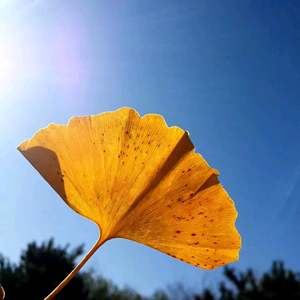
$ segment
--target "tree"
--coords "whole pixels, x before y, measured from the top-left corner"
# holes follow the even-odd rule
[[[194,300],[214,300],[215,298],[215,297],[212,292],[208,289],[205,289],[202,295],[196,295],[194,296]]]
[[[225,275],[234,286],[236,291],[227,288],[224,282],[221,283],[220,288],[221,295],[220,300],[250,300],[254,299],[261,300],[265,300],[269,299],[276,300],[293,300],[300,299],[300,274],[284,269],[284,263],[280,261],[274,261],[270,272],[263,275],[261,279],[255,277],[251,269],[243,273],[236,274],[235,270],[233,268],[225,267]]]
[[[203,293],[199,294],[194,293],[180,284],[170,286],[166,292],[162,290],[157,291],[149,298],[143,297],[128,287],[121,289],[111,281],[100,276],[95,275],[93,271],[78,273],[62,291],[54,299],[93,300],[209,300],[300,300],[300,274],[290,270],[286,270],[282,261],[275,261],[272,266],[269,272],[264,273],[260,278],[254,275],[253,269],[249,269],[244,272],[236,272],[235,268],[224,267],[224,274],[227,280],[232,284],[233,288],[228,288],[225,282],[221,282],[219,287],[220,293],[219,297],[215,296],[209,289],[205,289]],[[55,240],[51,239],[39,246],[34,242],[29,244],[26,250],[22,252],[21,258],[19,264],[13,264],[6,258],[0,254],[0,282],[4,287],[7,298],[12,300],[25,299],[38,300],[43,299],[74,269],[76,260],[83,252],[83,245],[69,251],[69,246],[62,247],[53,245]]]
[[[24,299],[38,300],[43,299],[75,268],[75,261],[83,252],[83,246],[80,246],[69,252],[68,245],[65,248],[54,246],[54,240],[50,238],[50,241],[39,246],[34,242],[28,245],[26,250],[22,252],[20,263],[18,266],[12,264],[6,259],[0,256],[0,281],[4,288],[9,299]],[[88,292],[84,285],[82,275],[78,274],[56,297],[57,300],[62,299],[87,299]]]
[[[74,269],[76,260],[83,252],[83,245],[69,251],[69,246],[62,247],[54,245],[54,240],[52,238],[47,242],[43,242],[40,247],[34,242],[29,244],[26,250],[22,252],[19,265],[9,263],[9,260],[0,255],[0,283],[5,287],[5,291],[8,299],[25,299],[38,300],[43,299]],[[95,276],[93,272],[78,273],[55,297],[55,299],[92,300],[147,300],[128,287],[120,289],[111,281],[99,276]],[[168,300],[161,298],[155,298],[155,300]]]
[[[24,274],[21,268],[20,267],[10,263],[9,260],[0,254],[0,282],[3,287],[5,287],[5,295],[9,295],[10,299],[20,299],[20,295],[22,294],[21,290],[23,286],[24,280]]]
[[[123,288],[125,289],[120,289],[110,280],[105,279],[101,276],[94,276],[92,271],[83,274],[84,278],[85,285],[87,286],[89,291],[88,296],[88,300],[145,300],[147,299],[142,297],[132,289],[128,287]],[[159,300],[164,300],[162,299],[156,299]]]
[[[162,290],[159,290],[155,292],[150,299],[151,300],[169,300],[169,298],[166,293]]]

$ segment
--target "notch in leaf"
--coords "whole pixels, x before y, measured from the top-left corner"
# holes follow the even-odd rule
[[[153,248],[192,265],[209,270],[238,260],[238,254],[241,247],[241,239],[234,225],[237,215],[233,202],[219,182],[217,177],[219,173],[208,165],[201,155],[193,153],[195,149],[189,138],[188,133],[177,127],[168,127],[161,116],[153,114],[147,115],[141,118],[135,110],[128,108],[122,108],[114,112],[108,112],[94,116],[80,117],[73,117],[67,126],[52,124],[36,133],[33,138],[22,143],[18,148],[28,160],[68,205],[79,214],[95,222],[99,227],[101,234],[95,245],[83,260],[55,291],[45,299],[51,299],[79,270],[95,251],[105,242],[114,238],[123,238],[135,241]]]

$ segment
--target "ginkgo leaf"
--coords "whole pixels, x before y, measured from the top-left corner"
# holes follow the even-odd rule
[[[18,148],[21,152],[68,205],[79,214],[93,221],[99,226],[101,235],[95,249],[111,238],[123,238],[135,241],[158,250],[192,265],[206,269],[212,269],[237,260],[241,243],[241,239],[234,225],[237,215],[234,204],[217,179],[219,173],[208,165],[200,154],[196,154],[188,133],[177,127],[168,128],[162,116],[153,114],[147,115],[141,118],[135,110],[123,107],[115,112],[109,112],[94,116],[80,117],[73,117],[66,126],[52,124],[36,133],[33,138],[22,143]]]

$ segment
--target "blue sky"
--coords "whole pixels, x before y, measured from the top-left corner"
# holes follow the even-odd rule
[[[0,6],[0,155],[1,162],[0,184],[0,252],[15,262],[28,243],[34,240],[40,242],[54,237],[58,244],[76,246],[85,242],[87,252],[98,238],[97,226],[72,211],[16,149],[19,144],[50,123],[66,124],[72,116],[93,115],[127,106],[134,108],[142,115],[153,113],[162,114],[169,126],[176,125],[189,132],[196,149],[212,167],[220,172],[219,179],[235,203],[239,215],[235,224],[242,237],[243,246],[240,252],[240,260],[231,265],[241,270],[252,266],[259,274],[268,269],[273,259],[282,259],[290,269],[299,270],[300,226],[300,86],[299,82],[300,50],[299,2],[276,0],[251,1],[215,0],[194,1],[154,0],[116,0],[104,1],[54,0],[50,1],[2,0]],[[126,240],[112,240],[99,249],[84,269],[95,268],[99,274],[111,279],[120,286],[129,285],[144,295],[150,295],[154,290],[179,281],[198,291],[204,286],[214,287],[222,277],[222,268],[210,271],[201,270],[146,247]]]

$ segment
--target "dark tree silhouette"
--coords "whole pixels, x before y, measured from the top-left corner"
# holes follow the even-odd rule
[[[9,260],[0,255],[0,282],[5,289],[7,299],[14,300],[24,299],[37,300],[43,299],[72,271],[75,266],[75,261],[83,252],[83,244],[69,252],[69,246],[62,247],[53,245],[55,240],[51,239],[47,242],[43,242],[40,247],[34,242],[29,244],[26,250],[22,253],[19,265],[11,264]],[[100,276],[94,276],[92,271],[83,273],[79,272],[55,297],[55,299],[90,300],[147,300],[128,287],[121,290],[109,280],[104,279]],[[153,298],[156,300],[166,300],[162,298]]]
[[[8,294],[10,299],[19,299],[22,294],[22,290],[24,282],[24,277],[25,279],[24,273],[20,267],[10,263],[8,259],[4,257],[0,254],[0,282],[3,287],[5,287],[5,293],[7,296]]]
[[[105,279],[100,276],[93,276],[93,272],[84,273],[84,281],[89,290],[88,300],[145,300],[147,299],[142,297],[129,287],[123,289],[119,289],[112,281]]]
[[[149,298],[143,297],[128,287],[121,289],[111,281],[95,275],[92,271],[83,273],[78,273],[62,291],[55,296],[55,299],[90,300],[207,300],[300,300],[300,274],[285,269],[283,262],[275,260],[270,271],[265,273],[259,278],[255,275],[251,269],[244,272],[236,272],[235,268],[224,267],[224,275],[232,287],[230,288],[222,281],[219,288],[220,294],[217,298],[209,289],[205,289],[202,294],[196,294],[185,288],[181,283],[169,288],[167,292],[160,290],[156,292]],[[24,299],[37,300],[43,299],[74,269],[76,260],[83,252],[83,247],[82,245],[70,251],[68,246],[62,247],[53,245],[55,240],[51,239],[39,246],[34,242],[29,244],[26,250],[22,252],[21,258],[19,264],[12,264],[0,254],[0,282],[4,287],[7,299],[14,300]]]
[[[248,269],[247,271],[238,273],[234,268],[224,267],[224,274],[227,280],[231,284],[232,288],[228,288],[224,282],[221,282],[219,288],[220,294],[217,298],[209,289],[205,289],[203,293],[199,294],[195,294],[192,296],[184,289],[182,285],[178,285],[175,293],[169,294],[168,300],[176,300],[180,299],[189,300],[217,300],[215,299],[224,300],[300,300],[300,274],[290,270],[286,270],[282,261],[274,261],[270,271],[265,273],[260,277],[255,276],[252,269]]]
[[[254,299],[261,300],[265,300],[269,299],[276,300],[293,300],[300,299],[300,274],[284,269],[284,263],[280,261],[274,261],[270,272],[263,275],[261,279],[255,277],[252,270],[250,268],[248,271],[237,274],[233,268],[225,267],[225,275],[234,286],[236,291],[227,288],[224,282],[221,283],[220,288],[221,295],[220,300],[250,300]]]
[[[169,299],[166,293],[162,290],[157,290],[159,291],[156,291],[150,299],[151,300],[169,300]]]
[[[38,247],[35,242],[28,245],[27,249],[22,253],[20,263],[18,266],[9,263],[9,261],[2,257],[0,259],[0,281],[4,288],[9,299],[25,299],[38,300],[43,299],[75,268],[75,260],[83,253],[83,246],[78,247],[69,253],[68,250],[68,245],[63,248],[54,245],[54,240],[50,238],[50,241]],[[78,274],[56,297],[57,300],[62,299],[78,299],[82,300],[87,298],[87,291],[84,286],[82,275]]]
[[[194,300],[215,300],[215,296],[213,294],[209,289],[205,289],[202,295],[196,295],[194,296]]]

